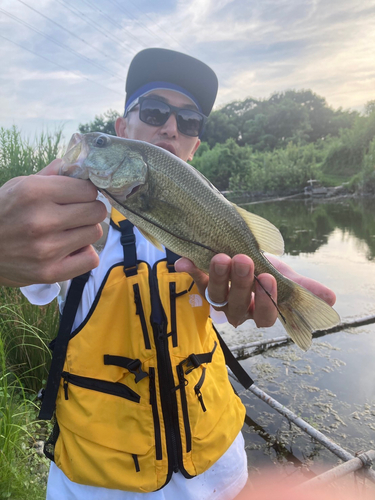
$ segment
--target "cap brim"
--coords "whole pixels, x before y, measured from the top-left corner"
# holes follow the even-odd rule
[[[171,50],[156,48],[149,48],[138,53],[133,59],[129,67],[126,85],[126,102],[142,87],[149,83],[162,81],[171,83],[184,89],[197,100],[203,113],[208,116],[211,111],[216,98],[218,87],[218,83],[217,76],[211,68],[201,61],[185,54]]]

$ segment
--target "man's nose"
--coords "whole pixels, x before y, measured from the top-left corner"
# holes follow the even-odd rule
[[[173,112],[166,122],[161,128],[161,132],[168,135],[168,136],[172,137],[176,136],[178,132],[177,123],[177,119],[174,113]]]

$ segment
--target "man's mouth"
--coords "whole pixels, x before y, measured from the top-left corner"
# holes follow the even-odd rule
[[[162,141],[155,144],[155,145],[164,149],[170,152],[176,156],[177,156],[177,154],[175,149],[173,145],[167,142],[164,142]]]

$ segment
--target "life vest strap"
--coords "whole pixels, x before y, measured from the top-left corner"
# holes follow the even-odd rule
[[[126,369],[135,376],[135,382],[137,383],[144,378],[148,376],[148,373],[142,370],[142,365],[140,359],[134,359],[121,356],[112,355],[106,354],[104,357],[104,365],[112,365],[121,367]]]
[[[84,287],[88,280],[90,271],[73,279],[69,289],[58,333],[54,347],[51,365],[43,398],[41,409],[38,418],[42,420],[49,420],[52,418],[55,408],[56,399],[60,383],[62,370],[64,365],[68,344],[72,328],[78,307],[80,303]]]
[[[171,273],[176,272],[174,266],[175,263],[180,257],[182,257],[177,254],[166,248],[167,267],[170,274]]]
[[[226,364],[232,371],[235,376],[236,376],[238,380],[245,389],[248,389],[254,382],[230,350],[227,345],[222,338],[217,330],[214,325],[212,325],[215,331],[225,358]]]
[[[120,221],[119,220],[119,224],[121,233],[120,241],[123,248],[124,262],[124,272],[126,277],[133,276],[137,274],[137,258],[136,251],[135,236],[133,230],[133,225],[128,219]]]
[[[187,375],[200,366],[204,363],[211,363],[213,355],[217,347],[217,342],[215,341],[212,351],[205,353],[198,354],[198,355],[193,353],[185,360],[181,363],[187,362],[187,365],[186,365],[188,369],[185,371],[185,375]]]

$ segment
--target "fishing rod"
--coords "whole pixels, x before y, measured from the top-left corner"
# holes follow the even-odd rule
[[[356,457],[341,447],[318,430],[299,417],[285,406],[280,403],[262,390],[253,383],[247,390],[251,392],[283,416],[290,422],[292,422],[315,440],[321,444],[338,457],[345,462],[352,460]],[[367,467],[363,461],[363,466],[361,469],[362,474],[368,479],[375,483],[375,470],[371,468],[371,464],[368,462]],[[231,370],[228,367],[228,373],[233,379],[237,381],[237,379]]]

